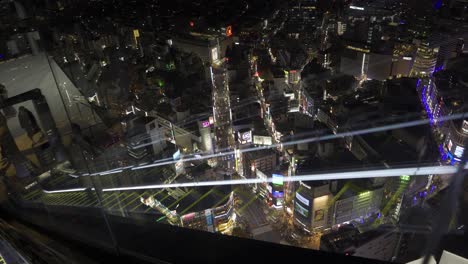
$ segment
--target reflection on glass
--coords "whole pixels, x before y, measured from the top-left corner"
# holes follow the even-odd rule
[[[25,1],[0,4],[0,81],[1,199],[15,215],[87,242],[119,252],[125,250],[154,257],[142,247],[131,244],[136,235],[122,228],[123,224],[152,227],[162,224],[386,261],[409,262],[442,250],[452,251],[450,244],[435,245],[447,236],[463,234],[467,223],[464,181],[466,138],[466,111],[468,61],[464,44],[466,38],[467,4],[463,1],[424,1],[422,5],[411,1],[338,1],[332,4],[314,0],[288,1],[242,1],[218,1],[205,8],[206,0],[187,3],[104,1],[81,3],[74,1],[40,1],[25,9]]]

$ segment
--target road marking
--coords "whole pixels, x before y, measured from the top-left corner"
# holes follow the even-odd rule
[[[216,188],[213,192],[214,194],[220,196],[218,197],[222,198],[226,195],[222,193],[217,189]]]
[[[192,193],[194,189],[191,189],[190,191],[186,193],[173,203],[170,205],[166,207],[169,209],[178,203],[187,196]]]
[[[261,194],[258,194],[254,196],[245,204],[237,211],[240,213],[242,213],[244,209],[257,199],[260,195]]]
[[[80,197],[81,198],[76,201],[78,205],[82,203],[85,203],[89,197],[86,196],[88,195],[83,195]]]
[[[219,202],[214,205],[214,207],[217,207],[221,205],[231,194],[230,192],[229,194],[225,195]],[[236,190],[236,189],[240,188],[238,187],[237,187],[232,191],[235,192]]]
[[[110,203],[118,199],[123,193],[124,192],[119,192],[121,193],[116,193],[116,195],[111,199],[109,199],[105,202],[101,202],[103,206],[104,207],[108,206]]]
[[[85,197],[87,198],[82,202],[84,203],[83,206],[89,207],[93,206],[94,207],[100,207],[101,204],[100,204],[96,193],[94,191],[89,193],[86,193]]]
[[[133,192],[129,194],[124,194],[127,196],[119,202],[121,202],[121,203],[125,200],[131,197],[136,193]],[[107,209],[109,209],[109,210],[113,208],[115,206],[119,204],[120,203],[116,203]],[[124,206],[121,207],[124,208]]]
[[[30,200],[30,198],[32,199],[36,194],[40,194],[42,192],[39,190],[34,190],[34,191],[27,193],[24,197],[25,200]]]
[[[62,204],[64,205],[67,205],[68,206],[74,203],[77,198],[81,198],[80,197],[82,193],[74,193],[74,194],[69,196],[68,198],[67,196],[68,201],[66,201]]]
[[[102,197],[101,203],[102,202],[103,202],[109,199],[110,198],[114,197],[114,194],[116,193],[112,192],[108,194],[103,193],[101,197]]]

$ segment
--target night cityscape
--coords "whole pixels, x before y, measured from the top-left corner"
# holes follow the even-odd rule
[[[468,168],[465,150],[468,146],[468,29],[468,0],[193,0],[125,0],[0,0],[0,263],[112,263],[117,262],[88,252],[102,252],[130,263],[226,263],[240,259],[253,263],[256,248],[270,257],[286,255],[290,262],[307,254],[317,254],[316,263],[455,263],[468,263]]]

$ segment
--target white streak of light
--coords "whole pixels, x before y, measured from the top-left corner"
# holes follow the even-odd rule
[[[64,89],[66,93],[70,108],[72,106],[72,102],[69,94],[67,89],[65,87]]]
[[[116,171],[105,172],[101,172],[100,175],[106,175],[118,173],[120,173],[124,170],[114,170]]]
[[[361,75],[364,76],[365,74],[365,67],[366,53],[363,53],[361,71]]]
[[[251,148],[241,149],[240,151],[241,153],[254,151],[264,149],[273,149],[278,147],[282,144],[283,147],[292,145],[316,142],[334,139],[354,136],[379,132],[397,129],[417,126],[422,125],[429,124],[430,121],[427,118],[422,120],[418,120],[394,124],[377,127],[358,130],[353,131],[314,137],[306,139],[299,140],[288,142],[279,143],[266,146]],[[235,155],[235,151],[227,151],[215,154],[205,155],[201,157],[190,158],[184,159],[184,162],[207,159],[225,156],[230,155]],[[132,170],[136,170],[165,165],[175,164],[178,161],[168,161],[166,162],[160,162],[156,163],[132,168]],[[462,114],[458,114],[439,118],[439,121],[443,121],[459,119],[468,116],[468,113],[464,113]]]
[[[301,181],[328,180],[344,180],[368,178],[389,177],[398,177],[402,175],[418,176],[436,174],[452,174],[457,171],[458,167],[454,166],[428,166],[424,167],[401,168],[395,169],[385,169],[361,171],[355,171],[332,173],[315,174],[294,176],[295,177],[284,177],[283,180],[292,182]],[[268,182],[273,182],[273,178],[263,179],[254,178],[256,179],[241,179],[231,180],[209,181],[182,183],[160,184],[139,186],[123,187],[103,189],[103,191],[109,192],[110,191],[118,191],[137,190],[188,187],[215,186],[228,185],[250,184]],[[464,169],[468,169],[468,165],[465,165]]]
[[[47,191],[49,190],[43,190],[44,193],[52,194],[53,193],[60,193],[75,192],[84,191],[88,188],[75,188],[71,189],[57,190]]]

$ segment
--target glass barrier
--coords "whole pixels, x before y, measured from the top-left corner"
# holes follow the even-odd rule
[[[466,235],[467,190],[465,149],[468,142],[468,119],[466,112],[468,59],[464,42],[468,34],[466,13],[458,10],[468,5],[462,1],[429,3],[421,9],[406,1],[354,1],[329,5],[314,0],[286,2],[276,1],[220,1],[204,10],[202,1],[177,5],[150,1],[144,4],[123,1],[78,3],[74,1],[40,1],[28,9],[23,1],[1,2],[0,77],[1,200],[6,208],[22,219],[115,252],[156,259],[163,248],[156,250],[142,240],[145,228],[156,228],[162,224],[378,260],[405,263],[421,258],[439,258],[443,249],[466,258],[466,250],[459,250],[444,239]]]

